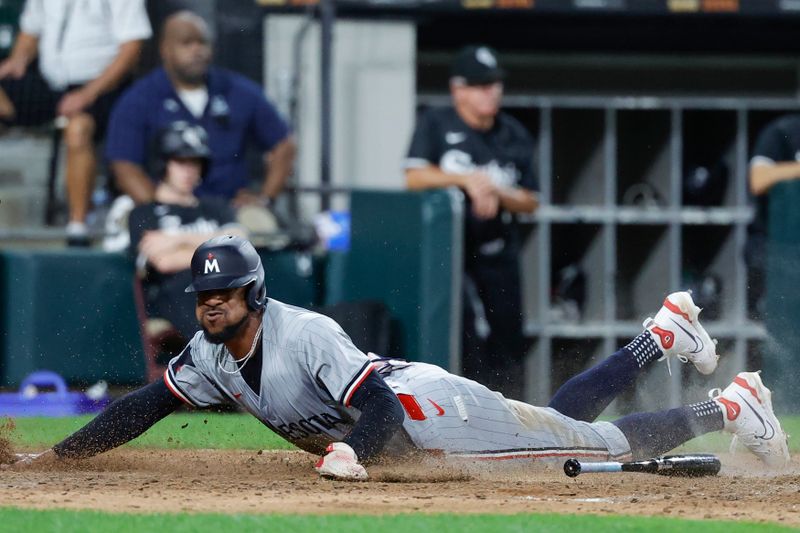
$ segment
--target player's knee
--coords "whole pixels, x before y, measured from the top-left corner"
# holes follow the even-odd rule
[[[95,122],[92,116],[86,113],[80,113],[70,118],[67,126],[64,132],[64,141],[68,148],[85,148],[91,146],[95,128]]]

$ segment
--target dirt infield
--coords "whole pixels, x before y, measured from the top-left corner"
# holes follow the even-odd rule
[[[559,471],[528,467],[446,467],[420,458],[403,464],[370,467],[371,481],[359,483],[322,481],[311,468],[316,458],[303,452],[143,450],[122,449],[82,462],[1,472],[0,505],[33,508],[61,508],[137,512],[203,512],[362,513],[373,514],[414,512],[502,513],[537,512],[656,515],[701,519],[706,518],[763,521],[800,526],[800,463],[796,460],[786,472],[772,477],[755,474],[755,463],[749,456],[723,457],[724,468],[718,478],[682,479],[644,474],[597,474],[568,479]]]

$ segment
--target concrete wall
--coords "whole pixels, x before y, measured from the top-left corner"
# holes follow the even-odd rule
[[[334,184],[379,189],[400,189],[404,187],[401,163],[408,145],[415,118],[415,25],[409,22],[337,20],[334,31],[333,68],[333,128],[332,179]],[[304,185],[318,185],[320,180],[320,27],[315,21],[303,40],[297,130],[299,149],[297,172],[298,183]],[[265,84],[267,93],[288,117],[291,94],[293,40],[304,19],[301,15],[271,15],[265,17]],[[306,209],[313,209],[314,202],[305,202]]]

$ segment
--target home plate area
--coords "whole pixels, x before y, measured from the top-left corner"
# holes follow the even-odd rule
[[[101,510],[114,512],[323,513],[388,514],[415,512],[434,513],[545,513],[666,516],[699,519],[730,519],[800,526],[800,462],[794,460],[790,467],[773,476],[764,475],[754,457],[722,455],[723,468],[718,477],[677,478],[631,473],[581,475],[571,480],[558,470],[518,464],[512,468],[494,465],[446,465],[416,456],[406,461],[369,466],[370,480],[362,483],[321,480],[312,467],[317,457],[298,451],[148,450],[122,448],[88,460],[4,471],[0,497],[0,505],[41,509],[56,508]]]

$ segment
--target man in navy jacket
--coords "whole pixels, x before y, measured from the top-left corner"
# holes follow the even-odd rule
[[[152,201],[156,183],[146,169],[152,146],[158,132],[171,122],[184,121],[202,126],[208,133],[211,154],[209,172],[196,192],[198,196],[215,196],[227,198],[237,207],[256,204],[267,205],[279,194],[292,168],[296,146],[288,125],[264,95],[260,86],[242,76],[211,66],[211,47],[209,30],[202,18],[188,11],[181,11],[167,18],[162,31],[160,49],[163,65],[133,85],[118,101],[110,119],[106,155],[111,164],[119,189],[139,204]],[[245,154],[249,142],[265,153],[265,175],[261,187],[255,191],[250,190]]]

